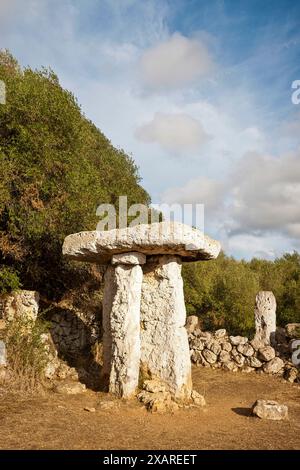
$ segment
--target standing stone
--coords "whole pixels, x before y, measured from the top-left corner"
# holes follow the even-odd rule
[[[153,257],[152,261],[148,262],[144,269],[144,275],[142,287],[141,310],[141,365],[142,373],[153,378],[157,377],[164,381],[175,398],[182,399],[189,398],[192,390],[191,373],[191,365],[187,332],[185,328],[186,318],[186,313],[183,292],[183,283],[181,275],[181,261],[179,257],[166,255],[159,257]]]
[[[262,345],[275,345],[276,321],[276,301],[275,297],[273,293],[269,291],[261,291],[256,295],[255,316],[255,325],[256,331],[254,340]]]
[[[104,356],[103,377],[109,377],[109,391],[121,397],[128,398],[134,394],[138,385],[140,362],[140,311],[141,289],[143,273],[141,267],[136,263],[129,265],[127,255],[126,260],[127,264],[119,264],[115,266],[109,266],[105,275],[105,286],[103,302],[103,317],[104,339],[103,352]],[[119,256],[118,263],[122,263],[122,257]]]

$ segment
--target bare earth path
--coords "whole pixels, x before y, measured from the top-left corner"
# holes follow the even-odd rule
[[[181,410],[173,415],[160,415],[148,413],[135,402],[124,404],[118,409],[104,411],[96,407],[99,402],[107,397],[103,394],[90,391],[84,394],[75,396],[64,396],[52,393],[42,397],[23,398],[10,395],[0,395],[0,449],[7,449],[236,449],[300,449],[300,386],[285,383],[276,378],[253,374],[230,373],[195,368],[193,372],[194,388],[206,396],[207,404],[206,409],[195,409]],[[250,416],[249,408],[257,398],[275,399],[290,406],[290,421],[282,422],[265,421]],[[85,406],[97,408],[94,414],[83,410]]]

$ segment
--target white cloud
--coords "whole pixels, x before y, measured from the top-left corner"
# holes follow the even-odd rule
[[[190,180],[184,185],[180,187],[175,187],[167,189],[162,195],[162,202],[169,204],[177,203],[180,204],[204,204],[206,209],[210,211],[216,210],[222,206],[222,199],[224,192],[223,183],[210,179],[202,177],[198,177]]]
[[[212,59],[206,47],[200,40],[186,38],[177,32],[165,41],[145,51],[141,58],[140,65],[140,72],[143,83],[149,89],[153,91],[162,91],[181,88],[194,82],[200,78],[210,73],[214,67]]]
[[[138,128],[136,132],[136,137],[143,142],[156,143],[160,145],[165,151],[175,154],[181,154],[196,153],[209,138],[202,125],[199,121],[188,115],[183,113],[171,114],[159,113],[155,113],[153,120]]]
[[[255,154],[246,154],[234,172],[231,180],[233,200],[231,208],[231,216],[233,220],[232,229],[239,232],[247,233],[251,232],[276,231],[280,233],[285,233],[292,237],[300,236],[300,152],[284,155],[279,158]]]

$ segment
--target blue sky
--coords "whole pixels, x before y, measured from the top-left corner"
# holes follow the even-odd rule
[[[27,0],[0,0],[0,48],[9,48],[21,64],[33,67],[50,66],[58,75],[63,86],[74,92],[87,116],[119,147],[132,155],[139,166],[144,185],[151,195],[154,203],[205,203],[205,231],[221,241],[225,251],[239,258],[257,256],[271,258],[300,247],[300,105],[291,103],[292,82],[300,79],[300,2],[295,0],[172,0]]]

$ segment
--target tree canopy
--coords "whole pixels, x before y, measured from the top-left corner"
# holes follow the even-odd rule
[[[61,293],[73,269],[78,273],[81,269],[62,260],[61,253],[62,241],[66,235],[83,230],[95,230],[97,225],[96,208],[100,203],[117,203],[118,195],[127,195],[129,205],[136,203],[149,203],[149,196],[140,184],[138,170],[132,158],[122,150],[116,149],[97,127],[85,117],[73,94],[62,88],[56,75],[49,69],[33,70],[29,67],[22,69],[8,51],[1,51],[0,56],[0,78],[6,85],[6,105],[0,105],[0,252],[1,279],[12,279],[14,287],[17,281],[13,275],[17,273],[24,288],[33,288],[52,296]]]

